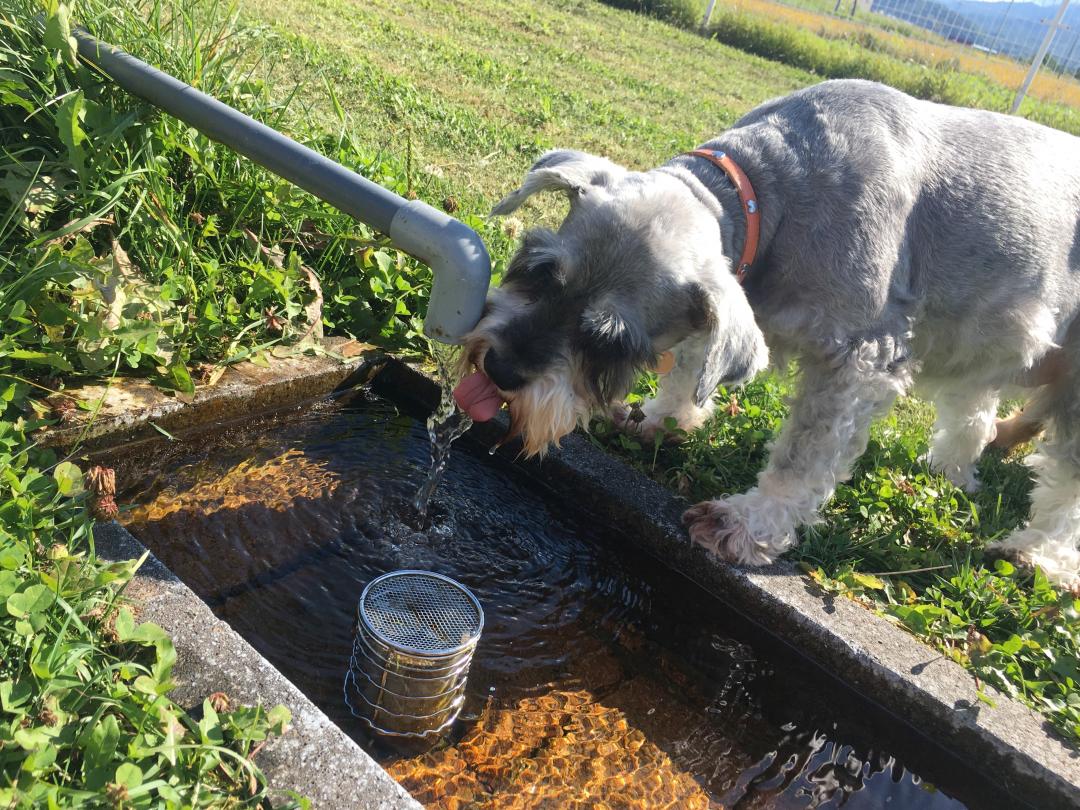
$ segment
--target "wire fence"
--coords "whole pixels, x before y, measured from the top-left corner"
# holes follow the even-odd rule
[[[964,71],[983,73],[1018,91],[1016,106],[1028,90],[1040,98],[1073,103],[1080,95],[1080,3],[1071,6],[1068,0],[1044,0],[1034,3],[1029,0],[771,0],[776,4],[815,13],[824,27],[852,25],[902,41],[906,55],[929,64],[953,61]]]
[[[1039,6],[1025,2],[979,2],[968,0],[949,6],[934,0],[872,0],[867,11],[910,23],[952,42],[971,47],[988,55],[1002,54],[1029,64],[1044,41],[1058,6]],[[1063,20],[1056,26],[1041,68],[1061,76],[1066,74],[1076,79],[1080,72],[1080,8],[1066,9]]]

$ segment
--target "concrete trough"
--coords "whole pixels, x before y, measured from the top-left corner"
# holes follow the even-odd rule
[[[630,541],[700,585],[794,651],[807,663],[831,674],[926,739],[928,746],[945,748],[988,784],[1001,786],[1001,807],[1072,808],[1080,807],[1080,753],[1053,734],[1039,714],[986,686],[993,708],[979,700],[972,676],[886,619],[849,600],[823,595],[791,564],[781,563],[762,569],[743,569],[721,563],[690,544],[678,520],[686,504],[661,486],[594,447],[585,437],[574,435],[541,463],[518,463],[533,481],[579,504],[588,501],[593,518],[619,527]],[[277,790],[296,790],[315,799],[315,806],[390,807],[416,806],[370,758],[238,636],[213,617],[206,605],[155,560],[140,572],[131,592],[142,604],[141,617],[158,622],[176,637],[181,703],[194,705],[226,683],[230,695],[246,701],[285,702],[297,718],[294,730],[267,748],[262,762]],[[337,360],[325,356],[281,362],[270,369],[241,367],[185,405],[149,388],[111,392],[101,411],[105,418],[86,434],[94,437],[90,449],[126,446],[160,435],[149,423],[178,434],[277,408],[296,407],[338,389],[368,382],[381,395],[419,411],[430,410],[438,395],[437,386],[419,370],[375,352],[361,352],[343,360],[342,342],[329,345]],[[116,525],[95,530],[100,550],[121,559],[140,555],[142,546]],[[493,443],[506,428],[499,420],[472,428],[478,440]],[[49,437],[52,443],[67,443],[84,431],[77,424]],[[359,777],[367,780],[363,791],[352,789]],[[94,391],[74,394],[89,399]]]

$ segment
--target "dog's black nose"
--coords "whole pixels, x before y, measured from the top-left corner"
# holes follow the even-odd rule
[[[490,347],[485,354],[483,361],[484,371],[500,390],[511,391],[521,387],[525,384],[525,379],[513,369],[511,365],[500,355],[496,351],[494,347]]]

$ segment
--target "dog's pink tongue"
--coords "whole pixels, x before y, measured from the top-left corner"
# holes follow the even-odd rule
[[[487,375],[478,371],[463,378],[454,390],[453,395],[458,405],[476,422],[483,422],[488,421],[494,417],[503,404],[503,399],[500,395],[497,388]]]

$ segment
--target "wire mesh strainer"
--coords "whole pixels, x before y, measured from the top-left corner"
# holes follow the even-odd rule
[[[478,601],[464,586],[445,576],[425,571],[404,570],[383,575],[369,583],[362,594],[358,609],[359,622],[378,640],[396,651],[422,657],[447,657],[475,645],[483,626],[483,613]]]
[[[436,735],[451,725],[461,708],[469,665],[483,626],[483,611],[478,601],[464,586],[443,575],[425,571],[405,570],[384,574],[366,585],[357,608],[357,629],[344,696],[353,714],[366,721],[373,730],[390,736],[421,737]]]

